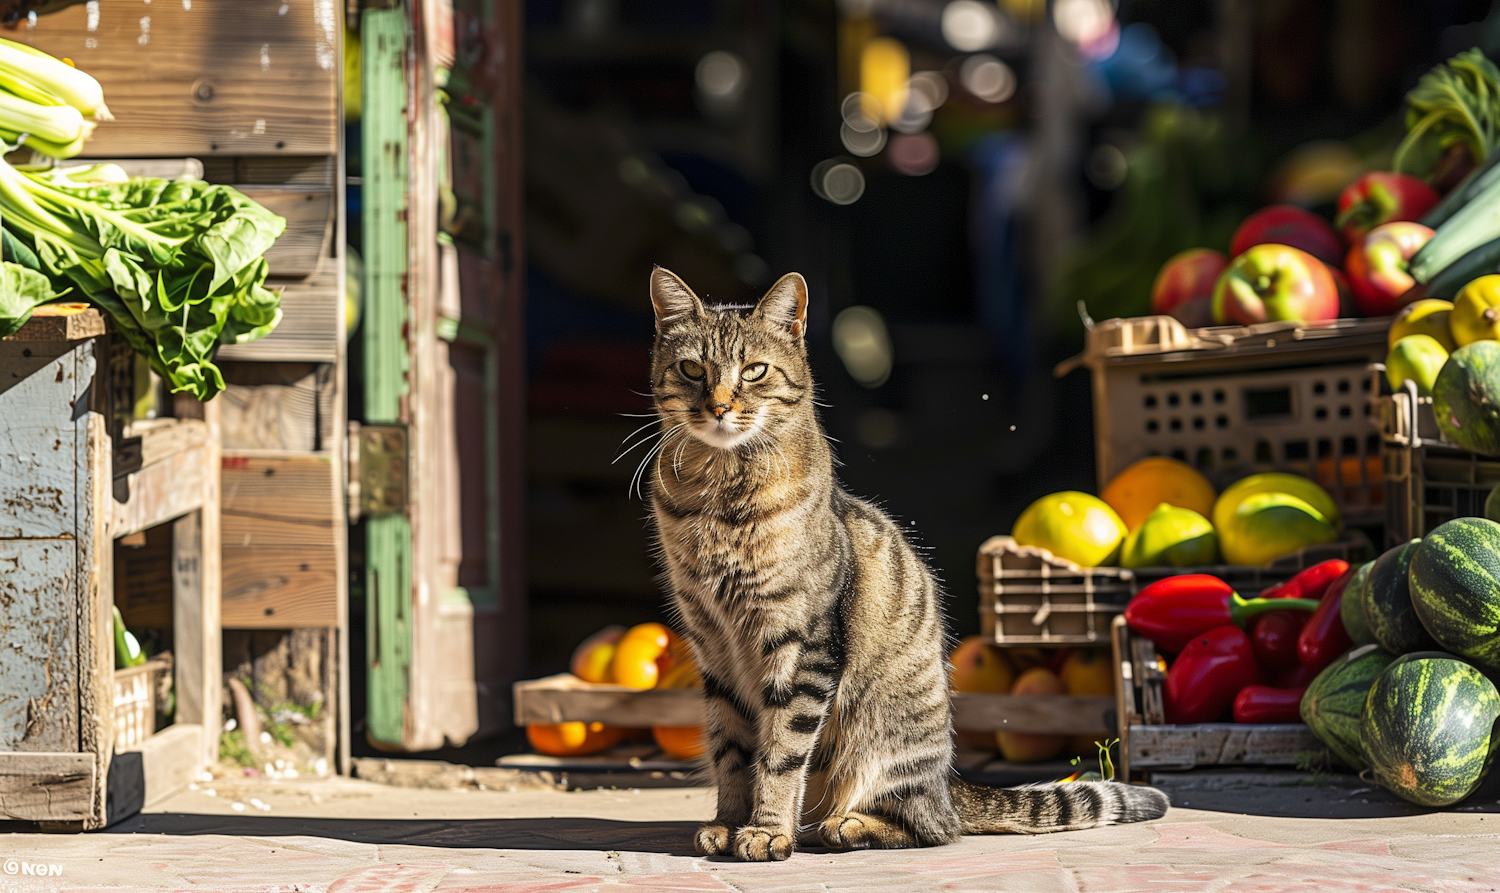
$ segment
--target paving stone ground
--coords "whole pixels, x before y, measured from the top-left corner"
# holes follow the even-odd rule
[[[1317,777],[1246,773],[1194,773],[1162,782],[1177,805],[1159,822],[1040,836],[971,837],[951,846],[921,850],[845,853],[804,850],[785,863],[751,864],[694,856],[690,831],[712,812],[713,791],[702,788],[568,792],[552,790],[411,790],[355,780],[220,781],[181,793],[106,832],[80,835],[0,834],[0,892],[128,890],[210,893],[486,893],[705,891],[995,891],[1093,893],[1356,891],[1500,891],[1500,793],[1485,790],[1459,809],[1434,812],[1409,807],[1351,777]]]

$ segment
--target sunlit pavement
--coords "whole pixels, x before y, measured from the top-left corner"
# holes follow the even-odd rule
[[[1166,784],[1178,806],[1160,822],[1033,837],[970,837],[955,845],[925,850],[843,853],[803,850],[784,863],[750,864],[694,856],[690,844],[692,828],[712,811],[712,791],[696,788],[566,792],[554,790],[413,790],[342,779],[203,783],[104,833],[77,835],[16,834],[0,837],[0,891],[104,889],[427,893],[431,891],[682,891],[910,890],[1105,891],[1467,891],[1500,890],[1500,808],[1489,790],[1461,809],[1426,813],[1405,806],[1349,777],[1228,775],[1190,775]]]

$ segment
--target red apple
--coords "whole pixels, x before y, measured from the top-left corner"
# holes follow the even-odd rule
[[[1351,248],[1346,261],[1346,268],[1358,312],[1366,316],[1382,316],[1395,314],[1405,303],[1403,297],[1416,283],[1408,271],[1410,258],[1434,235],[1433,230],[1418,223],[1401,221],[1381,225],[1371,230],[1361,243]]]
[[[1268,243],[1284,244],[1302,250],[1336,267],[1343,261],[1343,244],[1337,232],[1323,219],[1301,208],[1290,205],[1273,205],[1256,212],[1246,219],[1235,232],[1231,241],[1230,254],[1237,258],[1253,246]]]
[[[1338,213],[1336,222],[1345,238],[1352,247],[1375,227],[1395,221],[1417,221],[1439,202],[1439,197],[1436,191],[1424,181],[1405,174],[1383,171],[1372,171],[1363,175],[1343,189],[1337,201]]]
[[[1180,252],[1166,261],[1158,273],[1151,292],[1151,310],[1156,315],[1171,315],[1190,327],[1211,325],[1210,306],[1215,282],[1228,264],[1228,258],[1216,249],[1198,248]]]
[[[1219,323],[1245,325],[1278,320],[1319,321],[1337,319],[1339,310],[1339,298],[1335,282],[1326,266],[1310,254],[1294,247],[1278,244],[1259,244],[1235,257],[1216,284],[1213,301],[1214,320]]]

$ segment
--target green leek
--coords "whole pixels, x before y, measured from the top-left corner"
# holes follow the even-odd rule
[[[102,87],[93,77],[48,54],[17,42],[0,37],[0,73],[13,79],[29,83],[35,91],[56,96],[59,101],[75,108],[84,115],[102,121],[112,120],[104,103]]]

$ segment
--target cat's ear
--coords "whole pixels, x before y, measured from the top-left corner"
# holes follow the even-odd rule
[[[655,313],[657,328],[660,330],[677,321],[702,315],[703,307],[699,298],[679,277],[662,267],[656,267],[651,274],[651,299]]]
[[[800,274],[793,272],[785,275],[774,284],[760,300],[754,312],[755,316],[764,320],[775,333],[800,340],[805,333],[808,295],[806,282]]]

